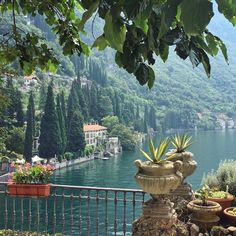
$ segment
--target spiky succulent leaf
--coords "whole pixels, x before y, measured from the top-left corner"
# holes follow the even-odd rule
[[[177,134],[172,138],[171,142],[172,144],[175,148],[177,153],[179,153],[184,152],[187,148],[193,144],[192,139],[192,137],[187,134],[181,135]]]
[[[148,159],[149,161],[154,162],[154,160],[145,152],[141,149],[140,148],[140,152],[144,155],[144,157]]]

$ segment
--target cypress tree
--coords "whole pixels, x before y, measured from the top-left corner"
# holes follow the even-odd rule
[[[24,116],[22,104],[21,99],[21,95],[20,91],[17,91],[16,94],[16,100],[17,104],[16,109],[16,119],[17,121],[16,126],[19,127],[23,127],[24,123]]]
[[[77,95],[78,97],[80,109],[84,118],[85,121],[87,121],[89,116],[88,107],[85,100],[82,89],[81,88],[81,83],[79,77],[76,82],[76,87],[75,85]]]
[[[149,117],[149,123],[151,127],[155,130],[157,130],[156,117],[155,110],[153,106],[150,108]]]
[[[83,152],[86,144],[85,142],[85,138],[83,128],[83,119],[82,114],[78,111],[74,111],[72,117],[72,118],[68,127],[67,146],[66,150],[69,152]]]
[[[59,131],[59,124],[58,117],[56,112],[54,100],[53,89],[52,84],[48,85],[48,89],[44,113],[43,118],[42,116],[40,131],[41,129],[39,141],[40,142],[39,149],[39,155],[46,158],[51,158],[55,156],[55,154],[60,154],[60,150],[62,150],[61,145],[62,143]]]
[[[40,90],[39,106],[39,110],[43,110],[45,105],[47,95],[46,86],[45,82],[44,81],[41,85]]]
[[[27,125],[25,134],[24,151],[24,158],[25,158],[27,162],[31,162],[32,153],[33,141],[33,133],[34,117],[34,113],[33,115],[34,109],[33,105],[34,106],[32,93],[31,92],[29,99],[27,109]]]
[[[30,104],[33,104],[31,105],[32,109],[32,117],[33,115],[32,122],[32,128],[33,136],[35,136],[35,106],[34,102],[33,95],[32,91],[31,91],[29,99]]]
[[[64,92],[62,91],[60,95],[60,100],[61,108],[64,119],[65,122],[66,119],[66,110],[65,101]]]
[[[91,95],[90,98],[90,106],[89,111],[90,109],[90,115],[94,120],[98,120],[98,90],[96,85],[94,84],[92,84],[90,95]]]
[[[115,94],[115,114],[120,120],[121,118],[120,102],[119,98],[116,91]]]
[[[66,146],[66,131],[64,115],[63,116],[62,107],[60,101],[60,96],[58,93],[57,97],[57,101],[56,108],[58,117],[59,125],[59,131],[62,143],[61,142],[61,147],[60,154],[64,154]]]

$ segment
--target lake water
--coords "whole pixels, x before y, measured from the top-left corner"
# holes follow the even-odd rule
[[[138,148],[135,152],[124,152],[116,157],[113,157],[106,161],[102,160],[97,160],[57,171],[54,177],[54,183],[61,184],[79,185],[86,186],[113,187],[124,188],[139,188],[134,179],[134,176],[137,170],[133,163],[134,160],[139,159],[144,159]],[[200,186],[203,174],[213,169],[217,168],[221,160],[228,159],[236,159],[236,131],[232,130],[225,131],[201,131],[189,133],[192,135],[195,142],[190,149],[194,154],[194,158],[198,163],[198,167],[194,174],[186,180],[193,186],[194,190]],[[147,147],[147,142],[141,145],[145,150]],[[156,137],[156,144],[158,141],[159,137]]]

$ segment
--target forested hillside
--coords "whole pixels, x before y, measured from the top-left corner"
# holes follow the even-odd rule
[[[114,52],[110,49],[100,52],[93,50],[89,58],[74,56],[70,58],[63,56],[62,50],[53,34],[42,17],[31,18],[21,17],[17,18],[19,26],[24,26],[29,31],[33,31],[39,34],[45,34],[47,39],[47,44],[57,49],[57,57],[60,62],[60,66],[56,73],[60,75],[59,81],[55,81],[58,90],[63,90],[58,86],[62,84],[68,84],[63,88],[67,99],[72,78],[82,77],[95,81],[96,87],[101,92],[100,99],[100,107],[96,106],[92,108],[93,112],[97,109],[95,117],[89,117],[99,121],[106,115],[117,115],[123,123],[140,131],[147,131],[148,128],[158,129],[192,128],[196,127],[206,129],[213,129],[219,126],[218,115],[225,114],[227,119],[236,117],[235,103],[236,99],[236,80],[234,76],[236,72],[234,65],[236,58],[233,51],[236,47],[233,43],[236,40],[234,34],[235,30],[230,24],[222,20],[221,16],[217,15],[212,23],[210,27],[224,40],[229,50],[229,67],[225,62],[221,56],[216,59],[212,59],[212,75],[210,79],[207,78],[202,68],[192,69],[191,63],[187,61],[180,61],[174,53],[170,53],[168,62],[164,63],[159,60],[155,67],[156,79],[154,87],[150,90],[146,87],[143,87],[127,73],[121,69],[114,63]],[[93,28],[93,33],[97,36],[102,26],[101,22],[97,20],[93,26],[90,21],[86,28]],[[39,69],[36,73],[37,77],[42,81],[51,76],[46,75]],[[89,43],[92,35],[84,36]],[[84,93],[87,100],[86,95],[89,93],[85,91]],[[154,114],[154,122],[151,114]],[[20,78],[18,86],[22,80]],[[36,97],[36,101],[40,97]],[[24,100],[26,105],[26,97]]]

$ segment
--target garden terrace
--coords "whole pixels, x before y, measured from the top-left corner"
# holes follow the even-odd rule
[[[1,220],[0,225],[0,229],[11,229],[20,232],[25,232],[25,231],[55,235],[57,233],[64,235],[131,235],[132,222],[140,215],[141,206],[145,199],[145,193],[139,190],[133,189],[104,188],[80,186],[58,185],[51,184],[51,194],[48,198],[26,197],[22,197],[10,196],[7,190],[7,183],[1,182],[0,187],[0,216]]]

